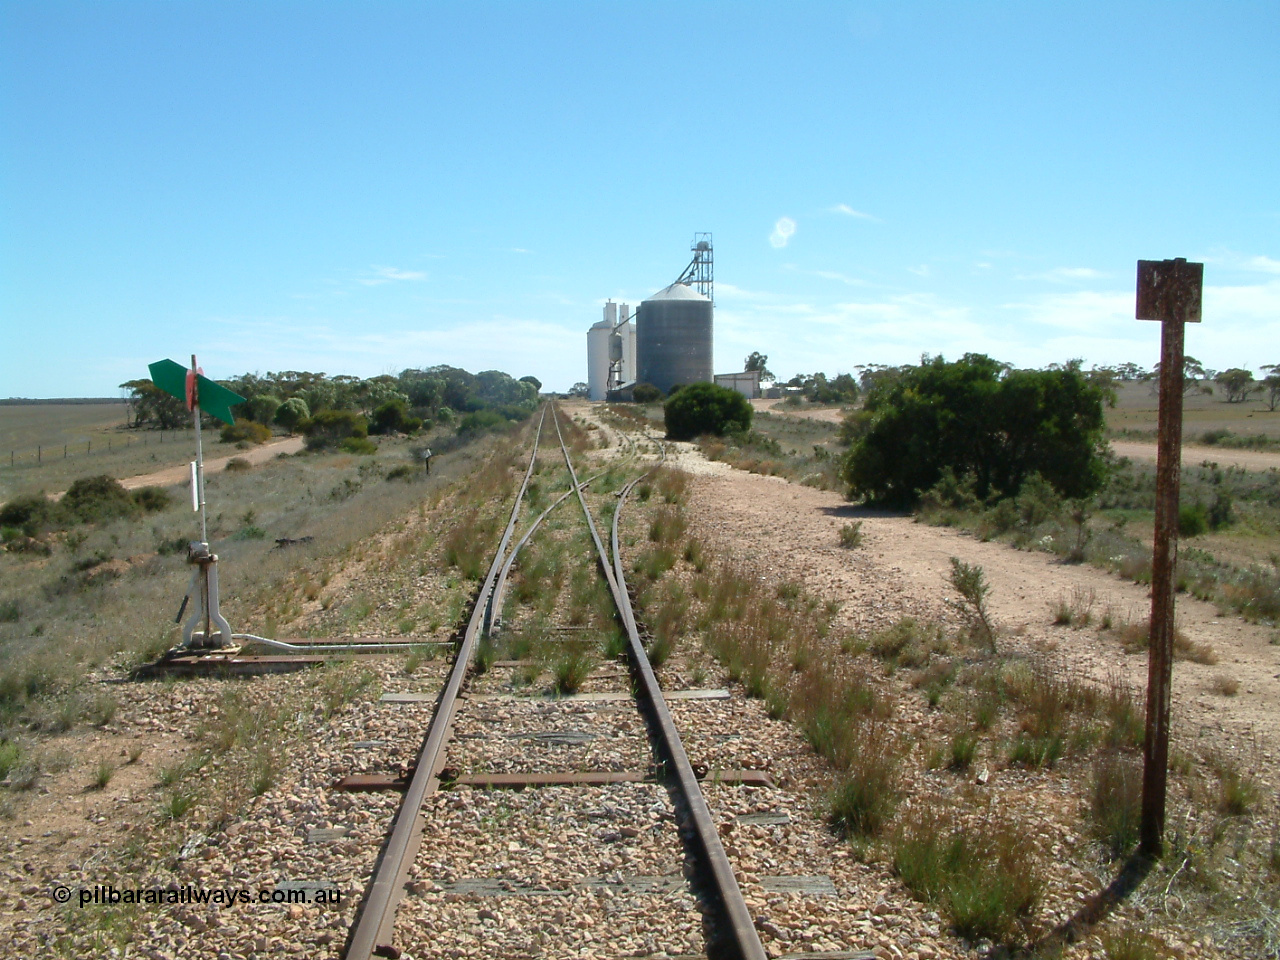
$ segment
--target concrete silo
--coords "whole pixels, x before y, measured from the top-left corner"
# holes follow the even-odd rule
[[[712,381],[713,303],[710,299],[683,283],[677,282],[661,290],[641,303],[638,309],[636,325],[636,381],[649,383],[666,393],[673,386]]]
[[[590,400],[601,401],[606,398],[610,368],[610,350],[614,324],[606,318],[592,325],[588,332],[588,386]]]

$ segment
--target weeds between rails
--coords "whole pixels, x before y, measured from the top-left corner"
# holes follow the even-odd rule
[[[432,790],[430,771],[438,768],[445,737],[456,709],[456,700],[471,666],[484,673],[497,655],[497,645],[481,629],[486,620],[484,602],[491,593],[539,458],[536,440],[524,482],[468,623],[460,651],[430,723],[426,740],[359,918],[349,940],[349,956],[363,956],[383,951],[380,931],[393,922],[398,895],[391,890],[387,877],[397,877],[417,851],[414,827],[423,798]],[[668,734],[674,729],[657,690],[649,687],[654,740],[662,745],[660,753],[673,763],[672,785],[687,816],[686,828],[696,835],[695,849],[711,884],[710,901],[727,922],[721,934],[734,955],[765,957],[691,768],[677,739],[673,744]],[[527,653],[542,638],[530,635],[529,627],[549,620],[566,577],[557,574],[562,566],[554,548],[543,558],[525,563],[519,575],[523,579],[555,578],[557,589],[524,590],[525,600],[543,606],[530,619],[512,615],[516,628],[504,642],[511,651]],[[591,567],[599,563],[609,584],[612,605],[597,603],[587,584],[574,577],[574,604],[588,616],[595,613],[594,629],[630,622],[626,610],[625,584],[615,578],[596,530],[592,529]],[[554,693],[561,694],[575,690],[594,665],[590,641],[563,647],[555,663]],[[560,441],[568,480],[591,527],[591,515],[573,466],[573,451],[582,452],[588,447],[581,434],[563,428],[553,419]],[[634,665],[643,687],[652,680],[642,654]],[[519,604],[519,590],[512,601]],[[635,635],[629,641],[634,651]]]
[[[962,937],[1016,946],[1034,943],[1049,931],[1055,862],[1066,856],[1078,872],[1104,874],[1134,849],[1139,810],[1143,707],[1136,693],[1117,677],[1101,686],[1085,682],[1046,656],[1004,652],[997,627],[975,610],[962,631],[908,618],[868,635],[842,635],[834,625],[839,604],[821,601],[787,580],[762,590],[762,577],[738,558],[722,558],[672,515],[684,513],[688,478],[663,469],[650,483],[645,512],[629,524],[639,591],[638,615],[648,624],[664,660],[677,650],[690,662],[711,655],[773,716],[793,722],[832,768],[827,810],[833,830],[849,837],[860,857],[890,868],[920,899],[935,905]],[[1280,834],[1273,802],[1257,781],[1258,759],[1223,746],[1181,743],[1173,751],[1170,852],[1136,896],[1151,909],[1164,910],[1175,897],[1183,919],[1162,914],[1157,939],[1194,939],[1207,924],[1244,956],[1274,945],[1266,919],[1279,908]],[[1088,839],[1073,850],[1050,849],[1035,820],[1062,783],[1080,800],[1062,828]],[[952,571],[958,589],[972,588],[982,568]],[[1084,596],[1063,601],[1078,623],[1089,606]],[[981,790],[970,786],[976,768],[1000,777]],[[1109,629],[1140,631],[1108,611],[1102,618]],[[1125,942],[1123,919],[1103,932],[1110,941]],[[924,708],[923,720],[904,720]]]

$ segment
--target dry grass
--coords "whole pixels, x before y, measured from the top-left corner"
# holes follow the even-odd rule
[[[1220,695],[1229,697],[1234,696],[1238,693],[1240,684],[1238,680],[1226,674],[1218,674],[1213,679],[1212,684],[1212,688],[1214,692]]]

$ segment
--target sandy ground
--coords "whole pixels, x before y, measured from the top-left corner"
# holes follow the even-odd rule
[[[780,407],[782,399],[754,399],[750,401],[754,410],[768,412],[805,419],[811,419],[826,422],[837,423],[841,422],[846,413],[845,409],[838,407],[832,407],[810,408],[806,407],[794,408]]]
[[[702,534],[729,554],[755,557],[771,572],[797,579],[822,596],[844,602],[841,618],[856,631],[885,625],[904,615],[928,615],[953,622],[957,616],[945,601],[956,596],[948,582],[951,556],[982,567],[992,588],[991,605],[1008,644],[1033,646],[1061,658],[1065,667],[1104,682],[1117,674],[1139,689],[1146,689],[1146,655],[1126,655],[1117,641],[1095,630],[1053,626],[1053,608],[1062,597],[1092,596],[1095,623],[1108,605],[1117,619],[1142,620],[1149,613],[1149,590],[1090,566],[1065,564],[1049,553],[1020,551],[999,543],[985,543],[947,528],[931,527],[900,516],[854,507],[838,495],[707,462],[691,444],[678,444],[677,463],[698,475],[692,513]],[[1188,737],[1254,737],[1268,762],[1280,754],[1280,646],[1271,644],[1276,628],[1252,625],[1233,615],[1220,615],[1213,605],[1182,595],[1177,598],[1177,623],[1193,642],[1212,645],[1219,660],[1214,666],[1178,661],[1174,671],[1174,731]],[[846,522],[862,521],[863,546],[849,551],[838,546],[838,531]],[[1215,693],[1218,677],[1238,680],[1240,690],[1234,697]]]

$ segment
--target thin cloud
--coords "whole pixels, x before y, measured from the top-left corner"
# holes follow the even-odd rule
[[[1280,274],[1280,261],[1263,255],[1259,255],[1250,258],[1246,260],[1244,265],[1246,269],[1269,273],[1273,273]]]
[[[1022,312],[1027,323],[1084,333],[1088,331],[1112,331],[1125,328],[1125,324],[1134,322],[1134,294],[1130,291],[1120,292],[1080,291],[1075,293],[1046,295],[1029,302],[1017,302],[1002,304],[1005,309]]]
[[[424,281],[428,278],[426,272],[403,270],[392,267],[384,267],[374,266],[373,271],[373,276],[357,278],[357,282],[366,286],[376,286],[395,281]]]
[[[783,216],[776,221],[773,231],[769,237],[770,244],[775,248],[780,249],[786,247],[790,239],[796,233],[796,224],[793,219]]]
[[[849,276],[838,271],[822,270],[813,270],[801,268],[793,264],[785,264],[784,269],[801,274],[839,282],[850,286],[861,287],[869,286],[868,282],[859,278]]]
[[[931,275],[930,267],[926,264],[921,264],[921,265],[905,268],[910,272],[918,276],[926,278]]]
[[[835,205],[829,211],[858,219],[862,219],[875,222],[881,222],[879,218],[865,212],[857,210],[843,203]]]

